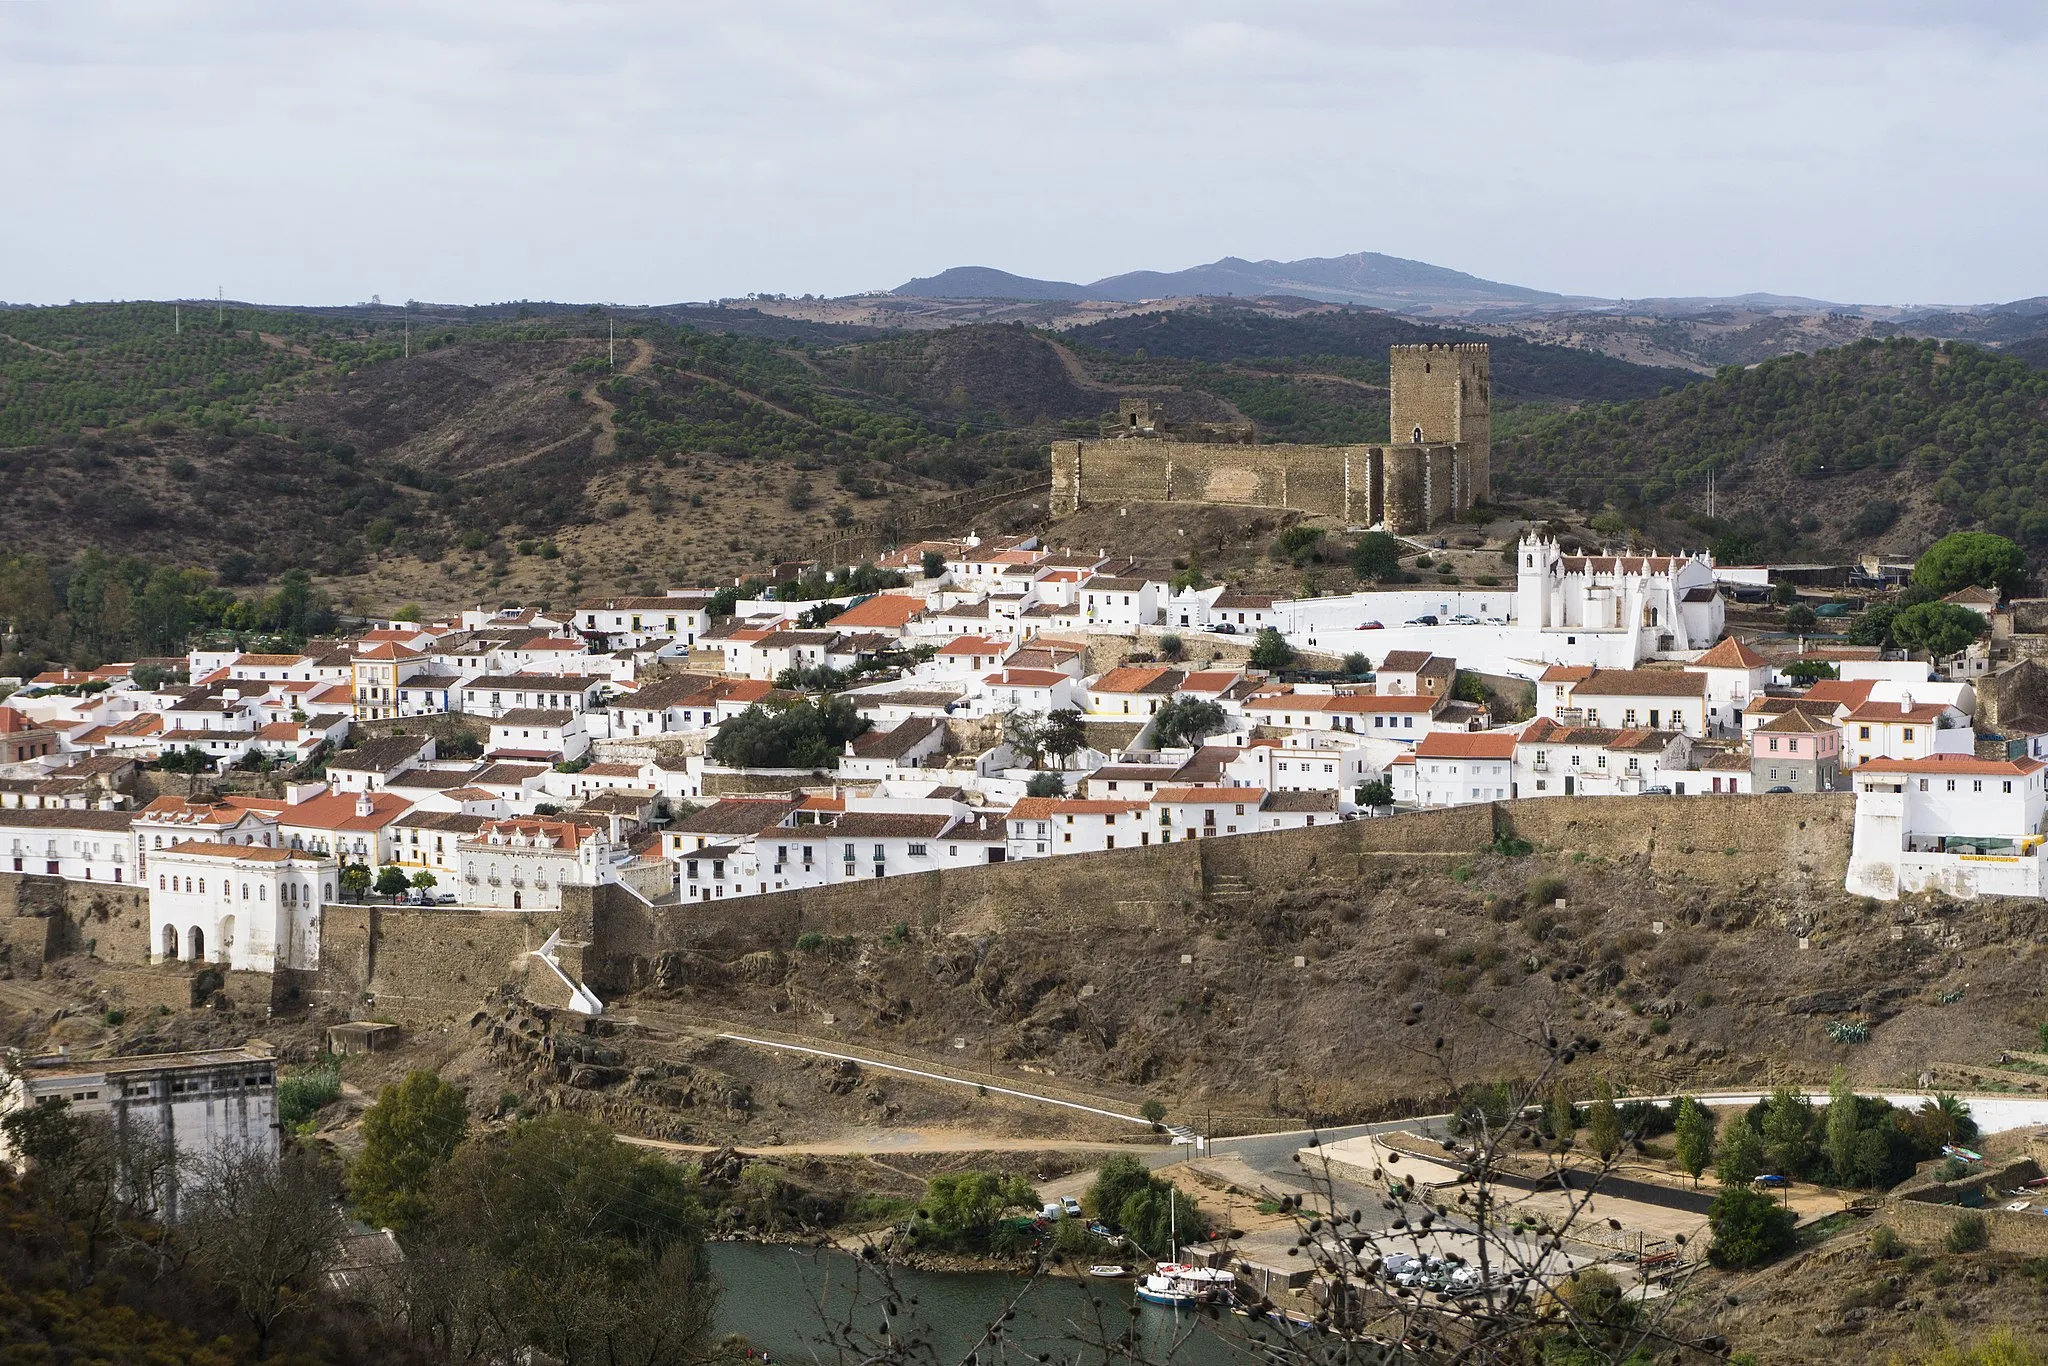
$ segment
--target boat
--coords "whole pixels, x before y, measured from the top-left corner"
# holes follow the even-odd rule
[[[1130,1269],[1122,1265],[1110,1264],[1091,1265],[1087,1270],[1087,1276],[1098,1279],[1123,1279],[1131,1275]]]
[[[1228,1270],[1173,1263],[1158,1263],[1153,1271],[1138,1281],[1134,1291],[1139,1299],[1154,1304],[1176,1307],[1229,1304],[1233,1297],[1235,1278]]]

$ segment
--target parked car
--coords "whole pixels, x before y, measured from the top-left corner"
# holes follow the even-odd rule
[[[1668,785],[1653,785],[1642,789],[1644,795],[1673,795],[1673,788]]]
[[[1433,614],[1425,614],[1409,620],[1403,624],[1410,626],[1437,626],[1441,624],[1439,618]]]
[[[1794,790],[1790,785],[1780,785],[1772,786],[1767,789],[1767,795],[1786,794],[1791,794]]]
[[[1476,625],[1481,624],[1480,620],[1475,616],[1467,614],[1460,614],[1451,616],[1449,624],[1458,625]]]
[[[434,898],[435,904],[442,905],[453,905],[458,904],[458,896],[450,891],[437,894]]]
[[[1079,1217],[1082,1213],[1082,1208],[1079,1200],[1071,1196],[1064,1196],[1060,1198],[1060,1203],[1065,1214],[1071,1217]]]
[[[1216,623],[1211,629],[1214,633],[1223,634],[1236,634],[1236,628],[1233,624],[1226,622]]]
[[[1356,630],[1373,630],[1384,629],[1383,624],[1376,620],[1372,620],[1361,623],[1357,626]]]

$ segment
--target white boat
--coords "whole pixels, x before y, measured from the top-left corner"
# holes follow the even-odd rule
[[[1143,1277],[1135,1287],[1136,1297],[1149,1303],[1179,1307],[1231,1303],[1236,1278],[1228,1270],[1173,1263],[1158,1263],[1152,1272]]]
[[[1110,1264],[1100,1264],[1087,1267],[1087,1275],[1093,1278],[1102,1279],[1120,1279],[1127,1278],[1131,1274],[1130,1269],[1122,1265]]]

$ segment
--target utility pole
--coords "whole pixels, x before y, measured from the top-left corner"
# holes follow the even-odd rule
[[[224,319],[224,287],[217,286],[217,324],[221,323]]]
[[[404,325],[404,356],[409,359],[410,354],[409,335],[409,319]]]
[[[180,306],[174,302],[174,336],[181,335],[181,321]]]
[[[616,370],[615,355],[615,324],[608,318],[608,367]]]

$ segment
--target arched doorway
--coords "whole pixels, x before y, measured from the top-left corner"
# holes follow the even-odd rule
[[[236,919],[232,914],[222,919],[219,929],[219,945],[220,961],[224,966],[230,961],[231,953],[235,943]]]
[[[177,959],[179,955],[179,936],[175,925],[164,925],[162,936],[162,958],[167,961]]]
[[[1418,425],[1413,430],[1411,440],[1412,444],[1423,444],[1423,429]]]
[[[189,959],[196,962],[203,961],[205,957],[205,938],[201,927],[194,925],[189,932]]]

